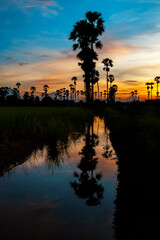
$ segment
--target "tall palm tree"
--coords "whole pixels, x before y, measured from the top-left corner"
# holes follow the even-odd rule
[[[150,83],[151,87],[151,101],[152,99],[152,93],[154,82],[152,82]]]
[[[156,81],[157,85],[157,101],[159,98],[159,93],[158,89],[160,81],[160,77],[158,75],[154,80]]]
[[[108,78],[109,78],[110,86],[111,89],[111,85],[114,81],[115,80],[113,75],[110,74]]]
[[[102,49],[103,46],[101,41],[97,38],[102,35],[105,29],[104,28],[104,21],[102,17],[102,14],[98,12],[94,12],[88,11],[86,14],[87,21],[90,23],[91,38],[90,39],[90,47],[93,51],[95,46],[96,49]],[[94,77],[95,79],[94,73],[94,71],[91,78],[92,90],[92,99],[93,101],[94,91],[94,84],[96,83]],[[98,89],[100,87],[97,85]],[[98,84],[98,80],[97,83]]]
[[[74,78],[73,76],[71,80],[74,82],[75,95],[75,103],[76,101],[76,87],[77,77],[75,75]]]
[[[103,70],[106,71],[106,75],[107,89],[107,103],[108,101],[108,97],[109,93],[108,88],[108,83],[109,79],[108,78],[108,74],[110,70],[110,67],[113,67],[113,61],[111,59],[107,58],[106,58],[101,62],[105,65],[104,66]]]
[[[150,91],[150,83],[148,81],[146,84],[147,88],[148,98],[149,101]]]
[[[68,85],[70,86],[70,94],[71,92],[70,97],[71,102],[73,100],[72,97],[72,93],[74,93],[74,85],[72,84]]]
[[[92,86],[92,97],[94,92],[93,87],[94,83],[93,82],[93,72],[95,68],[96,63],[95,65],[94,59],[96,61],[98,60],[97,55],[94,50],[94,44],[96,46],[95,47],[101,49],[102,47],[102,43],[98,39],[99,36],[104,32],[104,28],[103,24],[104,22],[101,16],[101,13],[95,12],[87,12],[86,14],[86,18],[85,20],[81,20],[74,25],[73,30],[69,36],[69,40],[76,42],[73,46],[73,50],[75,51],[78,49],[82,50],[78,53],[77,57],[82,61],[79,64],[84,72],[84,79],[86,90],[86,97],[87,103],[90,103],[91,97],[91,92],[90,83]]]

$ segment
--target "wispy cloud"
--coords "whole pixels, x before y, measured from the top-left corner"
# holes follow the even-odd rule
[[[39,9],[39,11],[44,15],[42,16],[53,15],[58,15],[58,10],[62,9],[62,7],[56,2],[58,1],[50,0],[5,0],[5,2],[0,7],[0,11],[6,11],[10,6],[15,5],[15,6],[23,11],[25,10],[23,9],[31,9],[29,8]]]
[[[24,62],[20,62],[19,65],[21,66],[28,65],[28,63]]]

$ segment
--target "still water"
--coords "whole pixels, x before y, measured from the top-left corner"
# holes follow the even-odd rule
[[[69,137],[66,146],[63,148],[57,141],[58,154],[51,153],[51,149],[47,146],[35,150],[23,164],[13,167],[11,171],[4,173],[0,180],[0,239],[5,240],[34,239],[32,240],[69,239],[91,239],[93,240],[114,239],[114,231],[113,224],[117,182],[117,157],[110,140],[109,130],[105,125],[103,119],[95,118],[93,122],[86,124],[85,133],[74,133],[74,137]]]

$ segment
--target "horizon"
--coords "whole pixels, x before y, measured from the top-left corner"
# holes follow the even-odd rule
[[[160,47],[159,38],[160,32],[159,15],[160,1],[134,0],[130,1],[124,0],[114,0],[107,5],[104,0],[92,2],[90,0],[78,2],[61,0],[56,1],[48,0],[8,0],[0,3],[1,31],[2,41],[0,47],[0,86],[14,87],[18,81],[22,84],[21,89],[22,93],[29,90],[31,86],[36,86],[38,96],[42,92],[44,83],[49,85],[49,93],[55,92],[57,89],[64,88],[69,89],[69,85],[73,76],[78,76],[77,89],[82,90],[84,83],[82,77],[83,73],[78,64],[76,53],[72,51],[72,42],[68,40],[69,35],[75,23],[84,18],[87,11],[97,11],[102,13],[102,16],[105,21],[105,32],[101,38],[103,45],[102,50],[98,50],[99,60],[97,63],[97,68],[100,72],[100,79],[99,84],[102,91],[106,90],[106,80],[102,62],[103,58],[110,57],[113,61],[114,67],[110,70],[115,77],[115,82],[118,86],[117,98],[128,98],[131,91],[138,90],[139,95],[141,100],[147,99],[147,90],[145,83],[152,80],[159,75],[160,61],[158,58],[160,53]],[[153,98],[156,98],[156,87],[153,88]]]

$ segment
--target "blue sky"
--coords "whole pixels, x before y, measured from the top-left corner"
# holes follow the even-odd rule
[[[145,92],[144,85],[145,81],[152,79],[155,75],[159,75],[160,63],[159,55],[160,53],[160,16],[159,12],[160,8],[160,0],[101,0],[97,1],[93,0],[83,0],[79,1],[71,0],[1,0],[0,5],[0,33],[1,37],[0,48],[0,86],[9,86],[13,87],[17,81],[22,81],[22,89],[27,90],[32,85],[36,85],[39,92],[45,82],[51,85],[50,90],[54,91],[63,85],[68,86],[71,76],[76,74],[79,78],[79,88],[83,87],[82,74],[83,74],[77,65],[77,59],[71,48],[72,44],[68,39],[68,37],[73,25],[84,16],[87,11],[100,11],[105,21],[106,30],[102,38],[105,47],[99,53],[99,57],[98,68],[101,73],[101,87],[105,88],[105,78],[104,73],[100,70],[102,69],[101,60],[105,57],[111,57],[115,64],[113,72],[116,77],[116,82],[119,86],[119,92],[120,96],[135,88],[139,88],[142,96]]]

